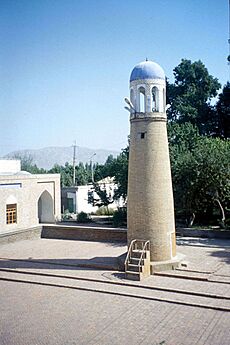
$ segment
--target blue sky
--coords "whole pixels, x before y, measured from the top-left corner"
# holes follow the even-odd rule
[[[228,53],[228,0],[222,0],[125,0],[0,0],[0,77],[1,81],[0,100],[1,133],[0,138],[0,156],[13,150],[31,148],[40,148],[48,146],[71,146],[75,139],[78,146],[119,150],[126,146],[129,129],[128,112],[124,110],[124,97],[129,95],[129,76],[133,67],[147,57],[161,65],[169,79],[173,82],[173,70],[184,57],[193,61],[201,59],[212,75],[218,78],[222,85],[226,83],[228,76],[228,66],[226,60]]]

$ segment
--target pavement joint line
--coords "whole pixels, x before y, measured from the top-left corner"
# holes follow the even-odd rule
[[[4,258],[0,258],[0,262],[2,260],[13,261],[26,262],[37,263],[46,265],[50,265],[63,266],[74,267],[93,268],[99,270],[105,269],[108,270],[118,271],[122,271],[117,265],[117,267],[110,265],[102,265],[101,263],[95,264],[92,263],[88,264],[84,264],[82,263],[74,265],[70,264],[56,263],[45,261],[39,261],[31,259],[20,259]],[[192,276],[180,275],[174,274],[170,272],[154,272],[154,275],[161,276],[184,279],[198,281],[211,282],[217,284],[225,284],[229,285],[230,283],[225,281],[215,280],[209,277],[202,277]],[[215,275],[212,273],[210,273],[210,275]]]
[[[222,274],[218,274],[214,273],[213,275],[212,273],[212,276],[219,277],[225,277],[230,278],[230,276],[228,275]]]
[[[183,301],[179,301],[157,297],[152,297],[141,295],[129,294],[125,293],[117,292],[95,289],[84,287],[71,286],[65,285],[48,283],[16,279],[0,277],[1,282],[2,281],[15,282],[27,284],[46,286],[62,288],[69,289],[78,290],[97,293],[113,295],[124,297],[140,299],[155,301],[157,301],[167,303],[183,305],[193,307],[197,307],[207,309],[217,310],[219,311],[230,312],[230,308],[204,304],[189,302]]]
[[[210,282],[220,284],[230,284],[230,280],[229,282],[217,280],[212,280],[212,278],[208,277],[201,277],[193,276],[179,275],[167,272],[168,273],[161,271],[163,272],[154,272],[154,275],[160,276],[167,277],[191,280],[198,281]],[[212,275],[214,274],[209,274]]]
[[[187,268],[189,269],[175,268],[175,271],[184,272],[188,272],[199,273],[208,274],[212,274],[216,271],[204,271],[192,269]]]
[[[204,281],[208,281],[208,276],[207,278],[205,277],[192,276],[180,275],[169,272],[154,272],[154,275],[161,276],[177,278],[193,280]]]
[[[211,277],[209,279],[208,277],[208,282],[221,284],[225,284],[229,285],[230,283],[230,281],[222,281],[218,280],[218,281],[214,279]],[[230,278],[229,276],[228,278]]]
[[[6,272],[22,274],[29,275],[40,276],[58,278],[63,278],[73,280],[80,280],[85,281],[105,284],[112,285],[116,285],[120,286],[131,287],[148,290],[154,290],[174,293],[178,293],[188,295],[203,297],[211,298],[215,299],[230,300],[230,296],[225,296],[209,293],[200,292],[184,290],[159,287],[150,286],[146,285],[138,285],[134,283],[122,282],[112,281],[108,281],[100,279],[91,278],[85,277],[76,277],[65,275],[48,273],[36,272],[31,272],[15,269],[10,269],[0,268],[0,272]]]

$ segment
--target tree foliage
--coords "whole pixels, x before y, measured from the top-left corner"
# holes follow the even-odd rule
[[[177,214],[182,214],[189,218],[192,214],[196,215],[197,219],[206,223],[210,221],[213,215],[213,209],[219,209],[220,214],[220,203],[225,211],[229,210],[230,202],[230,142],[216,138],[210,138],[198,135],[194,127],[194,142],[192,146],[189,136],[179,133],[180,138],[170,146],[170,150],[172,165],[172,171],[175,205]],[[187,126],[184,126],[185,131],[188,130]]]
[[[123,196],[123,200],[126,200],[127,196],[128,172],[128,166],[129,146],[128,148],[123,149],[120,155],[115,158],[109,156],[104,165],[97,165],[95,169],[95,180],[99,181],[101,179],[107,177],[114,177],[114,182],[117,186],[113,197],[108,196],[105,190],[96,182],[93,184],[94,190],[97,194],[99,198],[98,200],[92,199],[90,202],[97,206],[107,206],[113,202]]]
[[[125,201],[127,196],[128,178],[128,168],[129,150],[129,146],[126,147],[126,148],[122,150],[121,154],[115,159],[113,161],[111,164],[111,175],[115,177],[115,184],[116,182],[118,187],[115,194],[115,198],[123,197]]]
[[[219,115],[220,125],[220,131],[224,138],[230,138],[230,82],[226,82],[228,83],[224,86],[222,93],[219,95],[219,99],[216,106],[218,117]]]
[[[48,171],[48,173],[60,173],[61,177],[61,186],[64,187],[73,186],[73,175],[74,170],[73,169],[73,165],[67,162],[66,161],[65,166],[60,166],[62,165],[55,164],[53,168]],[[85,185],[90,182],[91,178],[91,172],[90,167],[88,164],[84,165],[81,161],[75,168],[75,185]]]
[[[113,199],[111,195],[108,195],[106,189],[102,186],[96,182],[96,184],[94,181],[92,190],[97,194],[97,198],[94,198],[94,193],[91,194],[91,198],[89,201],[95,206],[101,207],[103,206],[108,207],[109,204],[113,203],[114,200]]]
[[[46,170],[42,168],[38,168],[36,164],[33,163],[33,159],[31,155],[26,155],[28,154],[23,155],[15,154],[13,157],[13,159],[17,159],[21,161],[21,170],[26,171],[32,174],[39,174],[46,173]]]
[[[217,92],[220,87],[218,80],[209,74],[207,69],[201,61],[193,62],[184,59],[174,70],[175,83],[171,84],[167,82],[167,101],[170,105],[168,112],[169,123],[168,128],[169,144],[171,161],[173,184],[176,213],[186,215],[188,219],[192,214],[200,222],[210,222],[215,214],[219,213],[219,217],[224,221],[225,213],[229,211],[230,193],[230,142],[222,139],[229,137],[230,121],[230,100],[229,96],[230,86],[229,82],[224,88],[216,105],[211,105],[212,98],[216,96]]]
[[[217,79],[210,75],[204,64],[200,61],[191,62],[191,61],[183,58],[181,62],[174,70],[175,81],[173,84],[167,83],[167,101],[170,106],[168,110],[168,120],[181,124],[189,122],[198,127],[200,134],[210,134],[218,129],[218,117],[213,106],[210,103],[211,99],[217,95],[217,91],[221,86]]]

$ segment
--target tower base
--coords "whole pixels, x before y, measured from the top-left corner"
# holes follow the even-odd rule
[[[185,255],[178,253],[173,259],[165,261],[155,261],[150,262],[150,274],[153,275],[155,271],[156,272],[168,270],[174,270],[178,267],[180,266],[181,262],[185,259]]]

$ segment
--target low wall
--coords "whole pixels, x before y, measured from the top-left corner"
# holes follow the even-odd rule
[[[42,226],[37,226],[39,227],[36,227],[28,229],[24,229],[13,232],[6,233],[2,234],[0,234],[0,244],[5,244],[10,243],[21,240],[26,240],[30,239],[41,238],[42,228]]]
[[[192,237],[209,238],[226,239],[230,239],[230,231],[228,230],[224,230],[220,229],[216,230],[208,229],[202,229],[184,228],[177,228],[176,231],[176,235],[184,237]]]
[[[2,234],[0,234],[0,244],[5,244],[21,240],[40,238],[42,238],[72,240],[97,241],[98,242],[127,242],[127,229],[121,228],[112,228],[89,226],[74,226],[66,225],[58,224],[60,225],[51,224],[49,225],[44,225],[28,229],[21,230]],[[224,230],[197,229],[185,228],[177,228],[176,232],[177,236],[188,237],[213,238],[226,239],[230,239],[230,231]]]
[[[80,226],[74,226],[52,225],[43,225],[41,236],[43,238],[57,239],[78,240],[92,241],[119,242],[127,242],[127,229],[113,228],[98,227]]]

